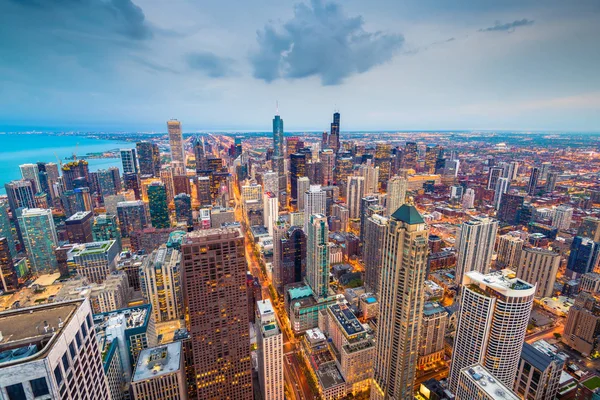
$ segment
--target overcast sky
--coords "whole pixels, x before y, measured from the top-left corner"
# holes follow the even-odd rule
[[[32,128],[130,130],[166,130],[165,121],[170,118],[181,119],[184,130],[270,130],[276,100],[287,130],[326,130],[335,108],[341,110],[342,130],[413,130],[470,129],[600,131],[600,0],[338,0],[334,1],[254,0],[0,0],[0,129]]]

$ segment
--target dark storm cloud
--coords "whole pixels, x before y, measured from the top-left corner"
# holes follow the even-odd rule
[[[534,24],[534,20],[524,19],[526,18],[520,20],[516,20],[512,22],[502,24],[498,21],[496,21],[495,25],[490,27],[484,28],[477,30],[480,32],[492,32],[496,31],[505,32],[513,32],[516,28],[525,26],[529,26]]]
[[[232,68],[233,60],[225,57],[220,57],[213,53],[209,52],[195,52],[187,55],[186,59],[188,64],[192,69],[200,71],[213,78],[219,78],[232,75]]]
[[[250,56],[255,78],[270,82],[280,78],[298,79],[313,76],[319,76],[323,85],[337,85],[350,75],[366,72],[375,66],[390,61],[396,50],[402,47],[404,40],[403,35],[378,32],[367,32],[364,28],[364,22],[361,16],[351,17],[346,16],[338,4],[321,0],[311,0],[310,6],[301,2],[295,6],[294,17],[277,28],[272,22],[257,32],[259,50]]]

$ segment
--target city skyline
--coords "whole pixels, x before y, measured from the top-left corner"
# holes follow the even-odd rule
[[[0,46],[14,55],[0,64],[2,88],[9,94],[0,104],[1,130],[55,129],[164,131],[164,120],[174,116],[184,122],[183,130],[269,130],[267,116],[274,113],[277,99],[289,131],[320,131],[330,126],[329,114],[319,110],[338,110],[345,116],[340,131],[381,130],[516,130],[599,131],[600,83],[594,71],[598,61],[598,6],[594,1],[560,2],[490,2],[440,4],[378,0],[365,7],[364,3],[315,0],[282,4],[266,0],[250,5],[243,3],[198,6],[172,1],[168,6],[149,0],[129,0],[116,4],[90,0],[71,8],[61,3],[5,2],[0,6],[4,36],[12,40],[0,40]]]

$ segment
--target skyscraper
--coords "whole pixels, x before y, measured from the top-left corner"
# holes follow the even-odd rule
[[[283,120],[277,113],[273,120],[273,150],[274,148],[273,157],[273,170],[278,173],[278,185],[280,192],[287,192],[287,181],[284,164],[284,125]]]
[[[177,223],[178,222],[187,224],[189,227],[193,226],[193,218],[191,202],[191,196],[184,193],[180,193],[174,197],[175,213]]]
[[[287,285],[293,283],[302,282],[306,274],[307,250],[307,237],[301,227],[293,226],[288,229],[286,229],[279,241],[279,253],[278,268],[279,284],[278,288],[279,293],[283,293],[283,288]]]
[[[569,229],[571,225],[573,212],[573,208],[567,205],[561,205],[556,207],[554,216],[552,220],[552,225],[560,230],[564,230]]]
[[[290,155],[290,175],[291,199],[297,199],[300,195],[297,190],[298,188],[298,180],[302,177],[307,177],[307,155],[304,153],[296,153]]]
[[[319,157],[321,164],[321,174],[322,182],[313,182],[316,183],[320,183],[326,186],[332,185],[334,182],[334,171],[336,164],[336,154],[330,149],[324,149],[319,153]]]
[[[329,291],[329,275],[330,271],[329,254],[329,243],[328,238],[329,232],[327,218],[322,214],[312,214],[308,216],[307,245],[306,279],[317,298],[324,298],[328,297]]]
[[[277,321],[274,309],[269,299],[257,301],[256,318],[258,353],[258,368],[260,385],[264,400],[284,400],[283,355],[283,336]]]
[[[460,285],[465,273],[471,271],[478,271],[485,274],[489,271],[491,259],[493,254],[496,236],[498,228],[498,221],[485,217],[480,217],[464,222],[461,227],[456,239],[456,246],[458,255],[456,265],[455,282]]]
[[[250,341],[248,327],[248,318],[246,275],[247,268],[245,254],[244,237],[239,229],[227,228],[193,231],[184,238],[181,246],[182,260],[184,306],[187,313],[186,324],[191,337],[193,360],[196,376],[198,399],[221,399],[244,400],[252,398],[252,370],[250,356]]]
[[[179,251],[171,246],[161,245],[158,249],[153,251],[148,257],[144,258],[143,263],[139,270],[140,284],[142,294],[146,303],[151,303],[155,321],[160,322],[176,320],[183,318],[183,301],[181,276],[180,269],[181,256]]]
[[[536,297],[541,298],[548,297],[552,297],[554,293],[554,286],[561,259],[560,254],[548,249],[526,247],[521,250],[517,268],[517,277],[527,282],[534,282],[536,285]]]
[[[510,184],[510,180],[508,178],[500,177],[496,180],[496,181],[494,197],[494,205],[497,211],[500,207],[502,197],[508,190]]]
[[[563,353],[559,353],[557,347],[543,340],[539,340],[531,344],[524,342],[519,364],[517,376],[514,387],[516,393],[528,400],[539,400],[554,399],[559,390],[561,374],[567,359],[567,355]]]
[[[185,165],[185,160],[184,145],[181,126],[181,122],[177,120],[168,120],[167,125],[169,138],[169,142],[171,157],[172,162],[179,163],[180,167]]]
[[[497,214],[498,219],[503,222],[513,225],[519,223],[519,214],[523,205],[524,201],[524,197],[519,195],[506,193],[502,197],[500,203],[500,207]]]
[[[35,273],[40,274],[55,270],[58,267],[54,253],[55,248],[58,247],[58,240],[51,209],[34,209],[23,209],[21,215],[18,217],[20,229],[31,268]]]
[[[503,168],[499,167],[491,167],[489,171],[488,178],[488,182],[487,189],[490,190],[495,190],[496,186],[497,180],[502,177],[503,172]]]
[[[408,183],[406,179],[398,176],[394,176],[388,181],[387,188],[386,215],[388,216],[394,213],[399,207],[405,203],[407,187]]]
[[[364,177],[360,176],[349,176],[347,186],[346,199],[349,211],[349,219],[355,219],[360,218],[361,204],[361,200],[365,195],[365,181]]]
[[[194,151],[196,166],[196,173],[201,173],[199,172],[208,170],[207,159],[205,152],[204,145],[204,140],[200,137],[196,137],[194,140]]]
[[[156,347],[145,349],[140,353],[135,370],[131,380],[131,397],[138,399],[169,400],[188,400],[188,394],[186,388],[185,352],[182,341],[176,340],[170,343]]]
[[[139,200],[135,201],[126,201],[117,203],[117,213],[119,221],[119,225],[122,237],[128,237],[131,232],[144,229],[148,225],[146,207],[143,201]]]
[[[138,159],[139,167],[139,171],[141,175],[151,175],[155,177],[159,177],[160,171],[161,161],[160,156],[160,152],[159,148],[157,144],[145,141],[140,142],[136,143],[136,147]]]
[[[329,146],[336,155],[340,148],[340,113],[336,111],[333,115],[333,121],[331,124],[331,130],[329,138]]]
[[[65,222],[69,243],[87,243],[93,241],[92,232],[92,222],[93,214],[88,211],[82,211],[74,214],[68,218]]]
[[[575,279],[579,276],[592,271],[599,261],[600,247],[600,243],[597,243],[590,239],[577,236],[572,240],[569,257],[567,261],[567,269],[566,273],[570,278]]]
[[[100,241],[115,240],[121,249],[121,235],[118,224],[116,215],[106,214],[100,214],[94,218],[92,225],[92,235],[93,241]]]
[[[138,173],[137,159],[136,154],[136,149],[132,148],[133,149],[121,149],[120,152],[123,170],[123,173]]]
[[[558,179],[558,172],[549,172],[547,178],[545,187],[545,191],[548,192],[552,192],[555,190],[557,181]]]
[[[169,213],[167,201],[167,195],[165,185],[159,182],[154,182],[148,186],[149,212],[152,226],[156,228],[167,228],[171,226],[169,217]]]
[[[595,242],[600,242],[600,219],[592,217],[584,217],[582,220],[578,230],[578,236],[580,236],[592,239]]]
[[[310,185],[309,190],[303,195],[305,196],[304,203],[304,231],[307,232],[309,221],[309,216],[313,214],[319,214],[326,215],[326,193],[322,189],[320,185]]]
[[[264,225],[268,230],[270,235],[273,236],[273,228],[279,217],[278,206],[278,199],[275,193],[270,192],[266,192],[263,196],[263,211]]]
[[[297,207],[298,211],[304,211],[305,205],[304,207],[305,195],[306,191],[309,189],[310,185],[310,181],[308,177],[304,176],[297,179]]]
[[[87,187],[89,184],[89,171],[88,162],[85,160],[75,160],[70,162],[66,163],[61,166],[62,172],[63,183],[66,190],[72,190],[78,187]]]
[[[17,290],[18,286],[18,279],[10,249],[8,238],[0,236],[0,289],[4,292],[11,292]]]
[[[488,274],[483,274],[477,271],[470,271],[465,274],[462,283],[461,305],[453,352],[449,381],[450,390],[456,394],[460,371],[479,362],[497,379],[508,387],[513,387],[535,293],[535,286],[515,277],[515,272],[506,269]]]
[[[416,170],[417,168],[418,153],[417,142],[406,142],[403,154],[403,158],[402,167],[405,169],[412,169]]]
[[[8,203],[4,201],[0,201],[0,237],[5,237],[12,257],[16,257],[17,253],[10,220],[8,212]]]
[[[531,196],[536,194],[537,190],[537,188],[540,172],[539,168],[535,167],[533,167],[531,171],[531,173],[527,188],[527,193]]]
[[[496,265],[500,267],[505,267],[516,270],[519,262],[524,241],[520,237],[510,234],[506,234],[499,237]]]
[[[373,386],[371,390],[371,399],[413,399],[413,387],[418,359],[418,351],[424,302],[424,282],[426,278],[428,246],[428,227],[415,207],[405,204],[396,210],[390,218],[384,244],[380,286],[380,299],[379,324],[377,332],[376,351],[374,366]]]
[[[366,164],[364,164],[359,167],[359,171],[360,175],[364,178],[365,182],[365,194],[375,194],[379,192],[379,176],[380,168],[372,165],[369,159]]]
[[[367,291],[378,294],[379,292],[379,286],[384,239],[386,235],[388,222],[388,218],[375,214],[366,219],[365,226],[365,232],[361,235],[364,239],[363,254],[363,258],[365,265],[364,284]]]
[[[35,194],[42,191],[39,176],[39,170],[37,164],[29,163],[31,164],[23,164],[19,166],[23,180],[27,180],[32,182]]]
[[[28,180],[16,180],[5,184],[5,188],[8,199],[8,203],[10,207],[14,220],[16,220],[16,210],[20,208],[35,208],[34,186],[32,182]]]

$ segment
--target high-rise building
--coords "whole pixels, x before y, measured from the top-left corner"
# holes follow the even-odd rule
[[[278,324],[274,309],[269,299],[258,301],[256,311],[257,342],[258,346],[258,367],[260,388],[263,395],[263,400],[284,400],[283,355],[283,336],[280,328]]]
[[[406,179],[398,176],[394,176],[388,181],[387,186],[386,214],[388,216],[392,214],[401,206],[405,204],[406,198],[406,194],[408,183]]]
[[[39,177],[39,170],[37,164],[30,163],[26,164],[19,165],[21,173],[22,179],[32,182],[35,194],[43,190],[42,189]]]
[[[329,146],[336,155],[340,148],[340,113],[336,111],[333,115],[333,121],[331,124],[331,129],[329,137]]]
[[[497,211],[500,207],[501,201],[503,195],[508,191],[510,183],[510,181],[508,178],[500,177],[496,180],[496,182],[494,194],[494,205]]]
[[[502,196],[500,203],[500,207],[497,214],[498,219],[503,222],[508,224],[515,225],[519,222],[519,215],[524,203],[524,197],[519,195],[507,193]]]
[[[366,165],[365,163],[359,167],[359,172],[360,176],[364,178],[365,194],[375,194],[379,192],[379,173],[380,169],[371,164],[371,160],[368,160]]]
[[[176,120],[168,120],[167,125],[169,138],[169,142],[171,157],[172,162],[178,163],[179,166],[185,166],[185,158],[184,145],[182,131],[181,126],[181,122]]]
[[[121,149],[120,152],[123,170],[123,173],[138,173],[137,159],[136,155],[136,151],[135,147],[130,149]]]
[[[326,186],[332,185],[334,182],[334,171],[336,164],[336,153],[331,149],[324,149],[319,153],[319,157],[321,165],[321,174],[322,182],[312,182],[315,183],[320,183]]]
[[[450,200],[454,200],[459,201],[462,199],[463,195],[464,187],[461,185],[454,185],[450,187]]]
[[[561,205],[556,207],[554,211],[555,211],[552,221],[552,225],[560,230],[565,230],[569,229],[571,225],[573,212],[573,208],[567,205]]]
[[[119,222],[119,226],[122,237],[129,237],[130,233],[134,231],[138,231],[144,229],[148,224],[146,206],[143,201],[139,200],[134,201],[126,201],[117,203],[117,214]]]
[[[552,192],[555,190],[557,181],[559,176],[558,172],[549,172],[546,180],[545,191],[548,192]]]
[[[436,170],[436,162],[439,158],[440,152],[440,148],[443,154],[443,149],[441,149],[439,145],[434,146],[427,146],[425,154],[425,167],[424,172],[428,174],[434,174]]]
[[[16,210],[20,208],[35,208],[35,199],[34,186],[32,182],[28,180],[16,180],[5,184],[5,188],[8,199],[8,203],[12,213],[14,221],[16,219]]]
[[[600,219],[592,217],[584,217],[581,222],[578,231],[577,235],[591,239],[595,242],[600,242]]]
[[[505,173],[504,176],[508,178],[512,181],[516,180],[518,176],[519,164],[519,162],[515,161],[511,161],[508,166],[509,167],[505,169]]]
[[[574,304],[570,307],[564,327],[562,342],[574,350],[586,356],[597,350],[597,338],[600,333],[600,305],[595,297],[591,294],[587,292],[581,292],[575,300]]]
[[[365,195],[365,181],[364,177],[360,176],[349,176],[347,185],[346,200],[348,205],[349,213],[349,219],[355,219],[360,218],[361,204],[361,200]]]
[[[456,239],[457,257],[455,279],[456,283],[460,286],[464,274],[470,271],[478,271],[485,274],[489,271],[491,259],[493,254],[498,226],[498,221],[485,217],[480,217],[464,222],[460,229]]]
[[[0,201],[0,237],[5,237],[7,240],[7,244],[9,248],[10,253],[13,258],[17,256],[17,253],[14,239],[12,231],[11,223],[8,212],[8,203],[4,201]]]
[[[406,169],[410,169],[417,170],[418,151],[417,142],[406,142],[403,154],[402,163],[402,168]]]
[[[330,272],[329,251],[329,239],[328,241],[329,232],[327,218],[322,214],[312,214],[308,216],[307,245],[306,280],[316,297],[321,298],[327,298],[329,294],[329,276]]]
[[[307,237],[301,227],[297,226],[292,226],[288,229],[281,227],[284,231],[278,241],[280,243],[274,243],[274,247],[279,246],[277,265],[279,269],[278,274],[279,277],[277,289],[282,294],[284,287],[289,284],[302,282],[306,274],[307,252]],[[278,234],[275,234],[274,241]]]
[[[382,260],[384,239],[387,232],[388,218],[375,214],[366,219],[365,226],[365,232],[361,235],[364,239],[363,255],[363,259],[365,263],[364,284],[367,291],[378,294]]]
[[[166,189],[165,185],[159,182],[154,182],[148,186],[148,197],[150,218],[152,226],[159,229],[164,228],[168,228],[172,225],[170,223]]]
[[[508,234],[499,236],[496,265],[500,267],[507,267],[516,270],[519,262],[524,242],[519,236]]]
[[[123,182],[125,190],[129,190],[133,191],[136,200],[142,200],[142,191],[140,177],[138,174],[129,173],[123,175]]]
[[[298,180],[302,177],[307,177],[307,154],[303,153],[296,153],[290,155],[290,177],[291,199],[298,199],[302,192],[297,192],[298,186]]]
[[[267,227],[270,236],[273,236],[273,228],[279,217],[278,206],[278,199],[275,193],[270,192],[266,192],[263,196],[263,208],[264,226]]]
[[[352,175],[353,166],[354,164],[352,155],[348,152],[341,152],[335,156],[334,181],[339,186],[342,193],[345,194],[348,177]]]
[[[141,292],[146,303],[151,303],[155,321],[160,322],[183,319],[183,299],[181,285],[181,279],[180,266],[181,256],[179,251],[171,246],[163,245],[145,258],[139,271]]]
[[[580,275],[593,271],[600,260],[599,256],[600,250],[600,243],[597,243],[590,239],[577,236],[572,240],[569,257],[567,261],[567,274],[570,278],[575,279]]]
[[[54,250],[58,245],[58,239],[52,213],[50,209],[23,209],[21,214],[18,219],[20,229],[31,268],[35,273],[40,274],[55,270],[57,266]]]
[[[431,365],[434,363],[442,361],[444,357],[445,347],[445,340],[446,330],[448,323],[448,311],[437,302],[425,302],[422,319],[421,336],[419,344],[419,366]]]
[[[527,187],[527,193],[531,196],[535,195],[537,192],[537,188],[540,172],[539,168],[535,167],[533,167],[531,171],[531,173],[529,181]]]
[[[281,192],[287,192],[287,180],[284,163],[285,156],[284,149],[284,125],[283,120],[279,115],[275,115],[273,122],[273,162],[273,169],[278,175],[278,187]]]
[[[297,179],[297,191],[298,195],[297,202],[297,207],[298,211],[304,211],[304,204],[305,198],[304,194],[309,190],[310,185],[310,181],[308,177],[304,176]]]
[[[89,180],[89,173],[88,162],[85,160],[76,160],[61,165],[63,182],[65,190],[72,190],[78,187],[87,187]]]
[[[364,242],[364,238],[365,226],[367,219],[374,214],[383,215],[385,210],[383,206],[379,205],[379,197],[370,195],[372,196],[367,196],[360,199],[360,207],[359,211],[360,225],[360,236],[361,242]]]
[[[497,181],[503,174],[503,168],[499,167],[493,167],[489,169],[487,189],[490,190],[495,190],[497,182]]]
[[[94,242],[77,245],[70,250],[69,256],[73,261],[78,275],[85,277],[90,282],[94,282],[100,284],[106,279],[109,274],[115,270],[119,257],[120,248],[113,240],[102,242]]]
[[[0,351],[3,356],[0,362],[0,384],[3,398],[10,399],[56,398],[72,400],[85,398],[89,399],[106,400],[111,399],[107,379],[104,373],[102,359],[92,321],[92,311],[88,299],[80,299],[71,301],[10,310],[0,313],[0,322],[4,339],[0,345]]]
[[[470,400],[474,399],[483,400],[521,400],[511,389],[513,385],[507,385],[500,381],[486,368],[479,363],[464,368],[458,372],[456,390],[452,392],[455,393],[455,400]]]
[[[196,173],[201,173],[208,170],[207,159],[204,147],[204,141],[202,137],[196,137],[194,140],[194,151],[196,166]]]
[[[371,399],[411,399],[414,393],[413,388],[418,359],[418,351],[424,302],[424,282],[427,274],[428,228],[421,216],[414,206],[404,204],[391,215],[384,243],[380,288],[380,306],[374,365],[373,386],[371,390]]]
[[[269,192],[278,193],[278,176],[277,172],[269,171],[262,174],[262,180],[264,192]],[[303,192],[298,192],[301,193],[305,193]],[[302,179],[304,178],[299,178]]]
[[[309,221],[310,215],[315,214],[319,214],[326,215],[326,192],[322,190],[321,185],[310,185],[309,190],[305,192],[304,197],[304,231],[307,232]]]
[[[160,156],[160,152],[159,148],[157,144],[145,141],[140,142],[136,143],[137,156],[138,156],[139,171],[141,175],[151,175],[155,177],[159,177],[160,171],[161,161]]]
[[[182,342],[178,340],[175,341],[164,345],[143,350],[140,354],[131,380],[132,394],[135,399],[172,400],[188,400],[186,373],[184,361],[185,357]]]
[[[110,196],[115,195],[119,192],[120,184],[120,176],[119,171],[116,167],[116,176],[113,168],[109,169],[110,170],[103,169],[90,173],[90,177],[96,176],[97,180],[97,192],[104,196]]]
[[[195,231],[187,234],[181,246],[182,259],[184,306],[187,313],[186,324],[191,337],[193,361],[196,371],[196,382],[198,398],[205,399],[236,399],[243,400],[252,398],[252,373],[248,324],[249,317],[247,303],[246,273],[247,269],[243,233],[237,228],[221,228]]]
[[[187,226],[192,226],[193,224],[192,204],[190,194],[180,193],[174,197],[175,213],[177,223],[178,222],[187,224]]]
[[[82,211],[74,214],[68,218],[65,222],[69,243],[87,243],[93,241],[92,228],[93,214],[88,211]]]
[[[560,254],[548,249],[524,247],[520,253],[517,269],[517,277],[527,282],[533,282],[536,286],[536,297],[541,298],[548,297],[552,297],[554,293],[554,286],[561,259]]]
[[[539,340],[530,344],[524,342],[519,365],[517,375],[514,387],[515,392],[524,399],[539,400],[554,399],[558,392],[560,383],[561,374],[567,358],[567,354],[559,353],[557,347],[543,340]]]
[[[460,311],[454,345],[449,381],[449,389],[456,394],[462,370],[479,362],[499,381],[509,387],[513,386],[533,302],[535,286],[515,277],[514,271],[506,269],[487,274],[483,274],[477,271],[466,272],[463,278]]]
[[[4,292],[12,292],[18,289],[18,278],[17,274],[11,253],[8,239],[5,237],[0,237],[0,289]]]

